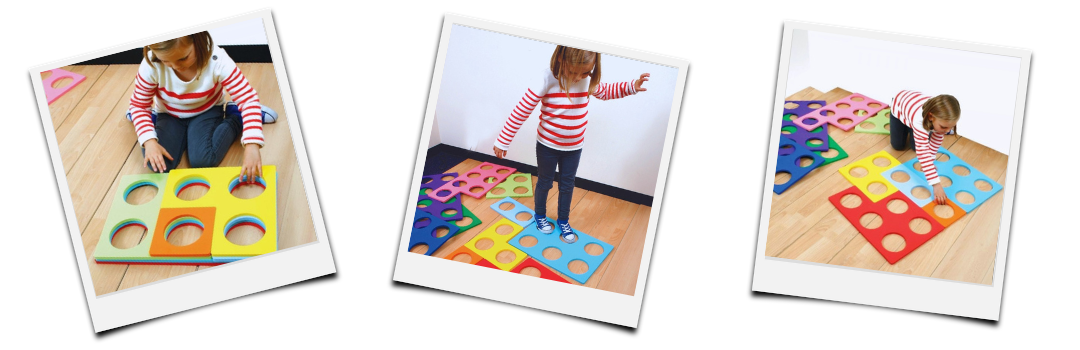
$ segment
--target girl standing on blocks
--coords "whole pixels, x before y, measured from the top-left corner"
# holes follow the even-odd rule
[[[955,133],[955,128],[960,116],[960,107],[956,98],[950,95],[944,95],[932,96],[904,89],[893,98],[890,122],[891,144],[894,149],[901,151],[908,149],[908,142],[913,145],[922,170],[928,183],[932,187],[937,204],[945,204],[945,194],[938,175],[934,160],[946,134]]]
[[[260,149],[264,144],[262,124],[276,122],[277,114],[268,107],[261,105],[257,94],[233,61],[224,50],[214,44],[208,32],[205,31],[145,46],[127,116],[132,122],[144,155],[144,165],[161,174],[177,167],[184,152],[188,152],[189,164],[194,168],[218,166],[235,140],[239,137],[244,150],[241,174],[242,181],[253,182],[262,175],[262,169]],[[234,102],[225,103],[227,92]]]
[[[594,52],[557,45],[550,61],[550,67],[543,72],[543,79],[537,81],[535,86],[530,86],[527,92],[510,115],[494,145],[494,154],[499,158],[504,158],[510,144],[521,125],[527,120],[536,106],[541,103],[540,122],[537,132],[536,154],[539,177],[534,196],[537,229],[546,234],[555,231],[546,218],[546,206],[547,194],[552,185],[557,167],[560,171],[559,186],[558,217],[557,223],[562,241],[573,244],[577,238],[568,222],[574,184],[582,150],[588,115],[588,107],[591,97],[606,100],[625,97],[647,89],[641,87],[651,74],[643,73],[638,80],[614,83],[601,83],[601,55]]]

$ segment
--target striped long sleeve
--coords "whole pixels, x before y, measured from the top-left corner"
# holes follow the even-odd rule
[[[264,145],[264,140],[262,130],[262,112],[259,98],[256,92],[239,69],[233,65],[232,70],[222,82],[223,88],[237,104],[241,112],[242,128],[241,144],[245,145],[251,143],[259,144],[260,146]]]
[[[129,101],[129,107],[128,112],[131,116],[132,121],[140,146],[148,140],[157,138],[155,127],[152,121],[150,110],[153,102],[154,97],[157,93],[157,85],[155,75],[144,76],[144,70],[141,68],[136,77],[134,91]]]
[[[905,90],[898,93],[894,98],[892,103],[894,115],[906,125],[913,130],[916,155],[927,181],[930,186],[940,183],[934,160],[939,149],[944,139],[944,135],[924,129],[922,125],[922,107],[932,96],[909,90]]]
[[[588,119],[588,107],[591,96],[603,100],[620,98],[636,94],[633,85],[633,81],[613,83],[600,83],[594,93],[588,91],[589,79],[584,79],[563,89],[550,71],[545,71],[546,78],[541,86],[529,89],[514,107],[495,140],[495,147],[507,151],[514,137],[539,104],[540,120],[537,130],[537,142],[556,150],[570,151],[582,148]]]

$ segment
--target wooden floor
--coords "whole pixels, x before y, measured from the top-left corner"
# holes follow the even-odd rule
[[[142,164],[143,159],[132,124],[124,118],[134,86],[138,65],[82,65],[62,68],[86,76],[86,80],[52,103],[49,108],[70,190],[76,217],[96,294],[100,295],[196,271],[208,266],[167,266],[96,264],[93,255],[120,179],[124,175],[151,173]],[[315,233],[279,89],[273,64],[241,64],[239,66],[258,93],[262,103],[279,112],[279,122],[264,126],[265,147],[261,150],[262,164],[278,166],[278,246],[283,249],[315,241]],[[238,140],[229,151],[220,167],[241,166],[243,151]],[[187,167],[186,155],[179,166]]]
[[[634,296],[644,246],[646,233],[651,210],[650,206],[636,204],[579,188],[574,189],[572,199],[570,221],[572,227],[614,246],[613,250],[607,258],[583,285],[554,270],[550,270],[573,284]],[[481,220],[481,224],[451,238],[431,256],[443,258],[469,241],[479,233],[497,221],[501,216],[489,207],[499,199],[478,199],[467,196],[461,196],[463,204]],[[557,219],[558,185],[556,182],[548,196],[546,217]],[[468,159],[446,171],[463,173],[481,164],[480,161]],[[534,209],[534,197],[514,198],[529,209]],[[427,247],[419,247],[412,252],[425,252]],[[538,177],[532,176],[534,188]]]
[[[884,149],[903,163],[916,157],[912,150],[901,152],[892,149],[888,135],[847,132],[830,126],[829,135],[848,153],[849,157],[814,170],[782,194],[773,194],[766,248],[766,256],[853,267],[991,285],[1004,194],[998,193],[894,265],[888,263],[826,198],[853,185],[838,172],[839,168]],[[942,146],[999,183],[1005,183],[1008,156],[960,136],[946,136]],[[837,88],[824,94],[810,87],[788,97],[787,100],[826,100],[829,104],[847,96],[850,92]]]

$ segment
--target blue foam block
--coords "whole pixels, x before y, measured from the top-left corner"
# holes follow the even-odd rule
[[[934,200],[933,191],[926,180],[924,176],[921,172],[917,172],[905,165],[901,164],[893,167],[882,172],[882,176],[896,187],[901,192],[919,207],[923,207]],[[922,199],[916,198],[913,194],[913,190],[918,187],[926,188],[931,193],[929,198]],[[892,178],[893,174],[897,172],[903,172],[909,175],[909,180],[905,182],[898,182]]]
[[[819,155],[785,137],[780,137],[780,144],[779,153],[776,166],[776,172],[788,172],[791,176],[789,181],[781,185],[774,185],[774,193],[781,194],[806,175],[811,171],[824,163],[825,159]],[[803,157],[809,157],[813,159],[813,163],[806,167],[799,167],[799,160]],[[793,147],[792,150],[785,151],[785,146]]]
[[[506,197],[496,202],[490,206],[497,213],[520,226],[525,227],[529,226],[534,222],[535,212],[531,209],[523,205],[510,197]],[[522,212],[526,212],[530,214],[530,218],[524,221],[516,219],[516,215]],[[499,207],[503,204],[508,202],[514,205],[510,210],[503,210]]]
[[[948,177],[953,185],[944,188],[947,197],[967,213],[971,213],[976,208],[1003,188],[997,183],[981,172],[944,148],[940,148],[939,152],[947,155],[950,160],[943,162],[938,160],[934,161],[939,177]],[[912,179],[917,178],[927,183],[922,172],[915,170],[915,163],[919,160],[915,158],[903,164],[913,173]],[[971,194],[975,200],[970,204],[961,203],[956,196],[961,191]],[[979,179],[987,182],[993,187],[988,191],[980,190],[974,185]],[[953,167],[960,166],[967,168],[971,174],[965,176],[961,176],[955,173]],[[931,190],[931,200],[934,192]]]
[[[510,239],[509,243],[527,254],[534,259],[558,271],[580,283],[585,283],[613,250],[613,246],[581,232],[575,229],[573,231],[578,237],[577,242],[568,244],[562,241],[558,233],[545,234],[540,232],[535,225],[529,225],[520,233]],[[569,268],[569,263],[575,260],[580,260],[588,265],[588,270],[581,274],[574,274]],[[543,256],[543,250],[553,247],[559,249],[562,253],[558,259],[550,260]],[[585,251],[585,246],[591,243],[595,243],[603,248],[603,253],[594,256],[589,254]],[[531,247],[526,247],[521,244],[521,238],[532,236],[539,242]],[[552,226],[556,225],[555,221],[548,219]]]
[[[426,244],[428,248],[425,254],[430,256],[448,240],[460,231],[458,227],[428,213],[421,210],[417,210],[412,223],[412,232],[410,237],[409,250],[420,244]],[[436,228],[444,227],[448,229],[449,233],[440,238],[435,236]],[[423,221],[425,219],[430,221]]]

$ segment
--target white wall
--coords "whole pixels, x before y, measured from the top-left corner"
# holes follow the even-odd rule
[[[442,143],[480,152],[491,154],[495,140],[514,107],[524,95],[528,87],[544,77],[539,76],[547,66],[556,45],[467,27],[453,26],[451,33],[437,105],[437,127],[432,134],[441,138]],[[630,81],[639,77],[641,73],[651,73],[650,80],[643,86],[648,90],[622,99],[603,101],[593,99],[589,106],[590,110],[582,157],[577,176],[650,196],[654,193],[677,75],[677,69],[608,55],[602,55],[602,78],[604,82]],[[516,135],[507,154],[508,159],[536,166],[535,147],[539,111],[538,107]]]
[[[263,25],[262,19],[253,19],[247,21],[241,22],[226,26],[208,30],[216,45],[265,45],[269,43]]]
[[[959,100],[962,112],[958,130],[962,136],[1005,154],[1009,153],[1014,105],[1020,66],[1020,59],[986,54],[861,38],[835,34],[809,31],[806,35],[793,34],[792,51],[788,85],[785,89],[789,95],[809,86],[824,91],[837,87],[863,94],[886,103],[901,90],[915,90],[930,94],[951,94]],[[808,48],[808,55],[795,53],[800,46]]]

